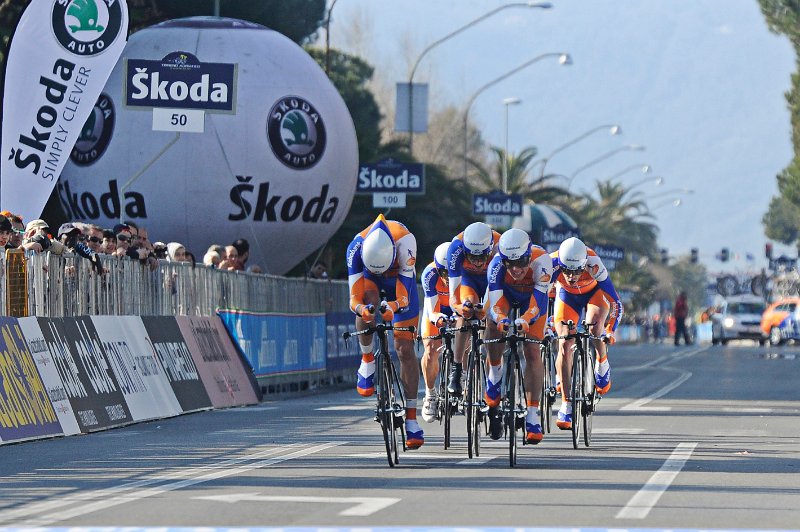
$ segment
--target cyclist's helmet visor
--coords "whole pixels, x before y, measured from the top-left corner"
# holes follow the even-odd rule
[[[513,260],[509,259],[504,259],[504,265],[508,268],[516,267],[517,268],[522,268],[528,266],[530,260],[530,256],[526,255]]]
[[[577,275],[582,273],[585,271],[585,267],[571,268],[568,267],[562,264],[561,268],[564,273],[568,275]]]

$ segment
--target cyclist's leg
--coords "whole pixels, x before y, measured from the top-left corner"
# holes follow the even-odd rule
[[[499,407],[502,395],[502,388],[503,362],[502,357],[505,347],[503,343],[486,344],[487,358],[486,378],[484,398],[490,408],[488,413],[490,437],[495,440],[500,439],[503,433],[502,415]],[[500,338],[505,335],[497,328],[497,311],[507,316],[511,308],[508,302],[503,296],[487,314],[484,338],[488,340]]]
[[[526,343],[523,352],[525,359],[524,375],[527,412],[526,421],[526,438],[529,443],[538,443],[543,438],[543,432],[540,422],[539,408],[543,405],[539,404],[544,377],[544,367],[541,356],[541,344]],[[542,339],[544,334],[544,328],[547,320],[547,316],[542,316],[531,325],[527,336],[531,338]]]
[[[373,334],[357,336],[362,357],[361,362],[357,374],[357,390],[360,395],[368,397],[374,394],[375,390],[375,386],[374,377],[376,369],[373,345]],[[379,303],[379,291],[377,286],[368,279],[364,279],[365,289],[363,298],[364,304],[377,306]],[[356,316],[355,325],[356,330],[363,330],[369,326],[360,316]]]
[[[421,362],[422,371],[426,389],[422,415],[424,420],[428,422],[434,422],[436,414],[438,397],[437,398],[436,382],[439,370],[439,356],[442,343],[441,340],[428,339],[423,341],[424,350]],[[438,332],[431,322],[423,317],[421,332],[421,336],[433,336]]]
[[[586,307],[586,321],[593,324],[590,329],[591,333],[596,336],[601,336],[603,332],[605,323],[609,312],[609,307],[608,303],[602,295],[598,292],[591,297]],[[595,371],[597,383],[597,389],[600,394],[605,394],[610,390],[611,384],[609,363],[607,357],[607,348],[605,343],[599,340],[592,340],[597,355],[596,362]]]
[[[420,447],[424,442],[424,434],[417,421],[417,400],[420,372],[420,366],[417,360],[414,344],[414,333],[407,331],[394,331],[394,343],[400,364],[400,373],[406,397],[406,420],[407,448],[414,449]],[[403,312],[396,313],[393,322],[396,327],[402,327],[417,326],[418,322],[419,306],[417,291],[413,290],[409,295],[409,304]]]
[[[454,344],[454,362],[449,378],[448,387],[450,392],[457,395],[462,392],[461,381],[461,377],[463,373],[463,363],[465,358],[465,354],[469,347],[470,335],[469,331],[461,331],[456,333]],[[481,294],[485,291],[485,287],[481,290],[480,279],[471,274],[464,273],[459,288],[459,298],[462,303],[471,302],[473,306],[481,303]],[[463,326],[465,321],[462,317],[457,324],[459,327]]]
[[[562,403],[558,413],[557,426],[563,430],[570,430],[572,425],[571,395],[572,361],[572,347],[574,343],[573,339],[565,340],[561,339],[559,343],[558,354],[556,360],[556,368],[559,380],[562,384]],[[575,331],[575,329],[570,330],[564,322],[572,321],[576,325],[580,318],[580,310],[583,305],[582,297],[568,292],[559,287],[554,307],[554,325],[558,336],[563,336]]]

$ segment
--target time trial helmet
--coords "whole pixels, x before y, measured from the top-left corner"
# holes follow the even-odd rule
[[[585,244],[578,238],[572,237],[563,241],[559,248],[558,255],[558,263],[561,269],[570,272],[577,272],[585,268],[587,261],[587,249]]]
[[[502,259],[508,261],[517,261],[521,259],[529,259],[531,250],[531,243],[530,238],[527,232],[518,228],[513,228],[504,232],[499,239],[499,253]]]
[[[463,245],[468,255],[483,256],[487,256],[491,254],[493,246],[493,231],[488,225],[482,222],[475,222],[466,227],[463,233]]]
[[[442,269],[447,270],[447,253],[451,242],[444,242],[439,245],[435,250],[434,259],[435,267],[438,269]]]
[[[362,250],[362,259],[365,266],[371,273],[378,275],[382,274],[390,268],[394,262],[396,250],[394,241],[385,229],[378,227],[374,227],[368,234],[363,243]]]

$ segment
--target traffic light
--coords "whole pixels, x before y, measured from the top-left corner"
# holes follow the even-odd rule
[[[666,265],[668,262],[668,249],[666,248],[661,248],[660,251],[660,256],[661,264]]]
[[[727,248],[722,248],[720,255],[720,259],[722,262],[726,262],[729,260],[730,254],[729,249]]]
[[[691,253],[690,258],[691,263],[693,264],[697,264],[698,262],[699,256],[699,252],[698,248],[691,248],[690,253]]]
[[[772,243],[766,243],[765,246],[765,255],[768,260],[772,260],[773,256],[773,247]]]

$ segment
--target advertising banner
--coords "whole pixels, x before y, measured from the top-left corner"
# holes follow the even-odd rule
[[[200,317],[178,316],[176,320],[214,407],[226,407],[258,403],[257,397],[246,370],[224,326],[219,317]]]
[[[332,371],[351,368],[355,372],[358,368],[361,359],[361,355],[357,338],[350,339],[346,344],[342,336],[343,333],[354,328],[355,318],[353,312],[331,312],[326,314],[327,351],[326,362],[326,366],[327,370]]]
[[[382,192],[395,193],[425,194],[425,168],[423,164],[417,163],[404,163],[388,157],[379,161],[360,165],[356,193],[361,194]]]
[[[45,436],[62,434],[62,429],[57,416],[16,319],[12,318],[0,317],[0,399],[0,442],[5,442]]]
[[[473,194],[473,215],[478,216],[500,215],[513,216],[521,216],[523,201],[521,194],[506,194],[500,191],[495,190],[488,193],[479,193]]]
[[[325,369],[325,314],[270,314],[228,310],[221,310],[217,313],[253,368],[257,377],[280,373]]]
[[[72,435],[80,433],[80,429],[68,397],[67,392],[53,358],[46,343],[37,319],[33,317],[27,317],[18,319],[20,329],[39,372],[46,390],[59,421],[63,434]]]
[[[603,263],[609,271],[615,270],[617,262],[624,260],[625,254],[624,248],[618,246],[601,244],[596,244],[592,246],[592,248],[603,262]]]
[[[105,354],[96,330],[89,316],[77,318],[37,318],[42,334],[55,364],[82,432],[89,432],[129,423],[133,421],[109,361]]]
[[[181,413],[180,405],[168,381],[161,363],[147,339],[147,334],[140,318],[135,316],[95,316],[90,318],[96,329],[104,350],[119,384],[132,417],[136,421],[175,416]]]
[[[140,318],[146,330],[147,339],[163,367],[166,377],[178,401],[183,412],[188,412],[212,408],[212,404],[191,354],[174,317],[170,316],[148,316]]]
[[[0,200],[3,206],[29,220],[39,217],[79,137],[92,136],[98,98],[125,45],[128,28],[128,16],[126,0],[32,0],[23,13],[11,41],[7,58],[3,102],[2,151],[4,155],[0,161]]]

